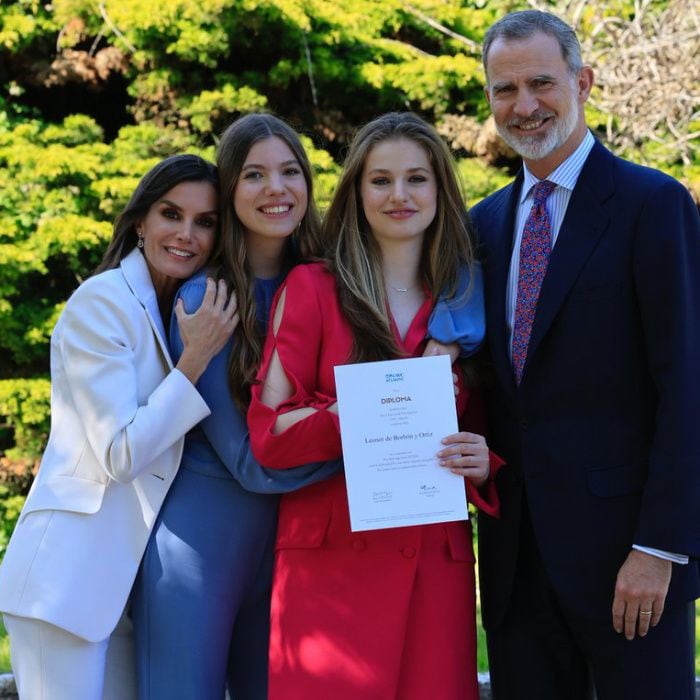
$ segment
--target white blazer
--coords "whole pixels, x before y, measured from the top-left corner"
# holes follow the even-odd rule
[[[51,338],[51,430],[46,451],[0,568],[0,612],[43,620],[94,643],[110,636],[123,612],[154,522],[179,465],[185,433],[210,413],[209,409],[190,381],[172,365],[149,271],[140,250],[134,249],[117,268],[100,274],[84,282],[69,299]]]

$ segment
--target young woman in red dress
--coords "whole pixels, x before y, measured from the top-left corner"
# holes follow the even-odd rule
[[[254,386],[249,421],[253,451],[262,466],[281,468],[340,456],[341,448],[333,371],[334,365],[421,355],[425,350],[428,319],[441,290],[456,291],[460,267],[472,265],[472,250],[464,202],[449,152],[434,129],[413,114],[384,114],[361,129],[351,147],[340,182],[324,224],[330,260],[294,268],[277,294],[258,383]],[[321,699],[361,700],[477,700],[474,558],[468,521],[351,533],[344,476],[340,475],[284,496],[280,507],[273,589],[269,696],[271,700]],[[447,436],[437,458],[439,465],[464,478],[470,502],[494,514],[497,507],[493,476],[501,461],[490,455],[484,437],[467,431]],[[463,413],[470,399],[463,385],[457,395],[458,413]]]

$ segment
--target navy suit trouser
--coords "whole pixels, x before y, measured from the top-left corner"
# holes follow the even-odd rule
[[[612,593],[609,608],[585,618],[565,607],[551,585],[541,558],[527,512],[524,508],[517,568],[509,607],[501,624],[487,633],[493,700],[589,700],[597,695],[597,700],[694,700],[694,644],[688,619],[694,608],[692,602],[666,607],[660,622],[646,637],[629,640],[614,631],[612,624]]]

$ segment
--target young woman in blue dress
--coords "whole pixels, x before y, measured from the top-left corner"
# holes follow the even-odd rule
[[[240,319],[235,335],[215,358],[196,386],[213,412],[187,435],[180,469],[157,520],[133,593],[132,615],[135,629],[139,697],[159,700],[223,698],[226,686],[233,698],[266,698],[269,614],[273,546],[279,493],[330,476],[341,468],[340,462],[305,466],[286,475],[268,474],[250,458],[245,413],[251,382],[259,365],[271,300],[288,270],[300,259],[318,253],[319,218],[313,201],[311,167],[298,135],[285,123],[272,115],[252,114],[235,121],[223,134],[217,151],[221,204],[221,236],[207,273],[226,281],[236,290]],[[207,284],[204,272],[186,282],[177,294],[187,311],[200,307]],[[170,324],[171,351],[176,358],[184,346],[176,323]]]

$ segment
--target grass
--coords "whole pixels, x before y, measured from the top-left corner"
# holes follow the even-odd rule
[[[480,611],[478,611],[477,630],[477,668],[478,672],[484,672],[488,671],[488,662],[485,632],[481,624],[480,615]]]

